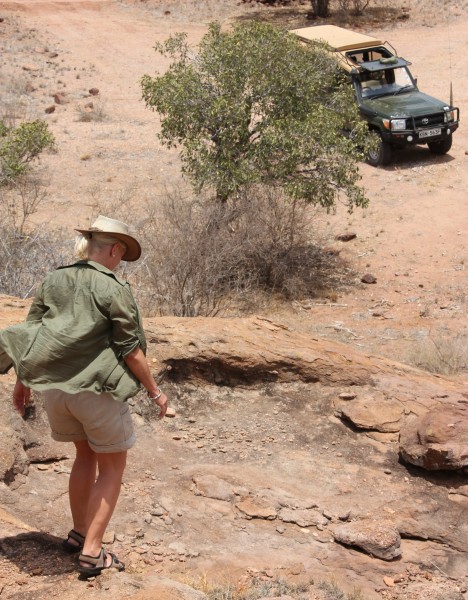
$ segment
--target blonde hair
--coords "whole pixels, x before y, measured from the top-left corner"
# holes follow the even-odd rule
[[[79,259],[84,260],[88,260],[90,255],[94,253],[94,251],[103,249],[106,246],[118,244],[122,251],[126,253],[127,246],[123,241],[107,233],[101,232],[93,232],[91,233],[78,235],[75,242],[75,256]]]

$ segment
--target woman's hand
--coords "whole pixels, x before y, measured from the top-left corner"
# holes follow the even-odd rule
[[[165,416],[167,409],[168,400],[165,394],[160,390],[157,387],[156,390],[151,393],[148,390],[148,396],[150,400],[152,400],[159,406],[160,410],[158,417],[160,420]]]
[[[166,413],[168,400],[165,394],[160,391],[150,371],[144,354],[140,347],[138,347],[124,357],[124,361],[129,369],[146,389],[150,399],[154,401],[160,408],[159,418],[163,418]]]
[[[22,382],[17,378],[13,392],[13,404],[15,408],[22,417],[25,413],[25,405],[29,403],[30,398],[31,394],[31,390],[22,384]]]

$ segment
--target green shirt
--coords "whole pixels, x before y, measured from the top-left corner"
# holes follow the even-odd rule
[[[59,389],[72,394],[87,391],[96,393],[109,392],[115,399],[123,401],[135,395],[140,388],[140,384],[128,369],[123,358],[139,346],[146,352],[146,343],[139,311],[128,283],[117,278],[113,272],[100,264],[92,261],[80,261],[72,265],[62,267],[46,276],[40,285],[25,322],[8,328],[0,332],[0,372],[5,373],[13,366],[18,377],[24,385],[35,390]]]

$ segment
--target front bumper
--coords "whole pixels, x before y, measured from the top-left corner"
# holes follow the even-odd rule
[[[425,144],[440,141],[453,134],[458,128],[460,122],[456,121],[442,126],[412,129],[408,130],[398,131],[381,130],[381,136],[384,141],[397,145],[408,145]]]

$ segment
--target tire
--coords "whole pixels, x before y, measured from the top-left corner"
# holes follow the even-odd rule
[[[388,165],[391,161],[392,157],[392,148],[391,144],[381,139],[380,135],[378,133],[374,133],[378,137],[376,150],[369,150],[367,157],[367,162],[371,165],[376,167]]]
[[[447,153],[451,149],[452,143],[452,136],[450,135],[440,141],[428,143],[429,150],[434,154],[439,155],[443,155]]]

